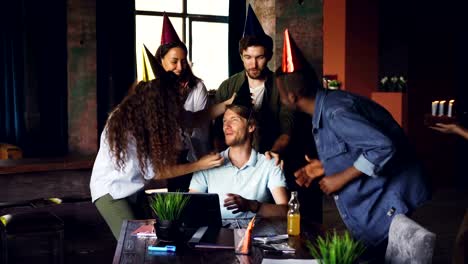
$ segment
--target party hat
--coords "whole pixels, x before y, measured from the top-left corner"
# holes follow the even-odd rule
[[[142,56],[142,72],[143,70],[142,79],[144,81],[149,81],[155,79],[155,75],[154,71],[155,67],[155,59],[151,52],[149,51],[145,45],[143,45]]]
[[[166,14],[164,12],[163,19],[163,25],[161,38],[161,42],[160,44],[162,45],[174,42],[181,42],[171,22]]]
[[[294,41],[290,36],[289,31],[287,28],[284,33],[283,53],[282,60],[282,71],[285,73],[292,73],[296,71],[300,70],[304,67],[304,63],[301,61],[300,52],[296,45]]]
[[[253,108],[252,100],[249,87],[248,81],[247,77],[244,82],[240,88],[237,92],[232,104],[234,105],[246,107],[249,111],[250,110]]]
[[[254,216],[250,221],[245,231],[243,236],[236,246],[235,250],[236,254],[242,254],[246,255],[250,253],[251,249],[251,243],[252,245],[251,239],[253,227],[255,226],[255,220],[256,216]]]
[[[259,21],[250,4],[248,6],[248,10],[244,28],[243,37],[248,36],[254,36],[259,37],[264,36],[266,35]]]

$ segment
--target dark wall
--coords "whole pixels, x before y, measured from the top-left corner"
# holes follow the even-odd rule
[[[24,25],[24,40],[25,67],[24,72],[25,76],[25,142],[23,146],[24,156],[56,156],[65,154],[67,149],[67,55],[66,34],[67,30],[66,13],[66,1],[24,1],[22,6],[24,13],[23,21]]]
[[[454,35],[455,49],[455,76],[453,84],[455,88],[455,97],[458,103],[456,105],[456,109],[458,120],[463,127],[468,128],[468,84],[466,80],[468,69],[468,29],[466,25],[468,22],[468,17],[465,13],[466,9],[462,8],[462,3],[457,2],[454,6],[455,11],[450,13],[453,17],[453,22],[456,26],[452,30],[452,34]],[[456,145],[455,160],[456,164],[455,171],[455,186],[460,189],[467,190],[468,188],[468,168],[467,164],[468,156],[468,140],[458,138]]]
[[[439,3],[426,2],[422,5],[411,4],[411,11],[413,16],[407,26],[411,33],[409,37],[410,43],[409,63],[408,108],[408,130],[411,141],[415,144],[417,151],[430,175],[433,183],[434,188],[440,188],[457,186],[457,174],[462,173],[466,175],[466,171],[460,167],[467,161],[456,162],[460,155],[466,155],[466,147],[463,153],[457,153],[457,147],[460,143],[461,139],[453,135],[443,134],[430,129],[424,125],[424,115],[430,112],[431,102],[437,100],[457,99],[457,103],[463,102],[462,98],[456,97],[460,89],[466,89],[462,75],[458,76],[456,72],[461,70],[461,63],[457,63],[460,54],[466,54],[465,47],[460,47],[458,37],[461,33],[458,29],[460,25],[455,18],[457,7],[450,1],[443,4]]]
[[[466,122],[467,103],[468,97],[465,81],[466,71],[466,62],[468,58],[467,42],[468,30],[463,26],[467,21],[466,15],[462,14],[461,4],[457,4],[455,0],[442,3],[424,2],[409,2],[402,0],[394,1],[379,1],[379,79],[384,76],[401,75],[407,77],[408,83],[406,113],[408,122],[407,129],[410,139],[429,174],[434,188],[457,187],[467,186],[467,181],[465,165],[467,158],[467,142],[457,136],[444,134],[434,131],[424,125],[424,115],[430,113],[431,101],[455,99],[458,119],[462,124]]]
[[[108,113],[119,103],[127,93],[129,89],[136,79],[135,38],[135,9],[134,0],[128,1],[117,1],[110,4],[106,1],[98,1],[96,6],[97,48],[97,95],[98,129],[99,135],[102,130],[108,117]]]
[[[408,2],[404,0],[396,0],[392,1],[379,1],[378,11],[379,15],[378,31],[379,47],[379,80],[385,76],[392,76],[394,75],[408,77],[409,47],[410,27],[407,26],[410,21],[409,13]]]
[[[345,69],[346,75],[345,86],[347,90],[370,98],[372,92],[376,90],[379,65],[378,60],[378,5],[377,1],[371,0],[365,0],[361,1],[346,1],[346,22]]]

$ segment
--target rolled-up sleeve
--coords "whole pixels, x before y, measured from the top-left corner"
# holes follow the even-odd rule
[[[375,177],[379,176],[375,174],[375,165],[369,161],[361,154],[358,159],[354,162],[353,166],[358,170],[367,175],[373,177]]]
[[[355,168],[367,175],[373,177],[379,176],[379,173],[383,167],[393,156],[395,152],[395,148],[393,143],[390,138],[383,134],[376,125],[372,123],[354,109],[354,107],[345,107],[337,109],[331,113],[330,125],[336,134],[348,145],[352,148],[358,149],[362,154],[355,160],[353,164]]]

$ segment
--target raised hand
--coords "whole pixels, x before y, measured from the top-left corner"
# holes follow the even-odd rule
[[[438,131],[444,133],[456,133],[457,129],[459,129],[457,125],[455,124],[450,124],[436,123],[435,126],[431,126],[430,128]]]
[[[309,187],[311,182],[317,178],[318,178],[324,175],[324,169],[321,162],[319,160],[315,159],[310,159],[306,154],[305,158],[308,163],[308,164],[298,170],[293,174],[296,178],[296,183],[300,186],[304,186]]]

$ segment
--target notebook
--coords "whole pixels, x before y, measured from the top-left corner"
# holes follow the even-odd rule
[[[153,224],[149,224],[147,225],[143,225],[138,228],[131,233],[133,235],[135,235],[139,237],[156,237],[156,235],[154,230],[154,226]]]

